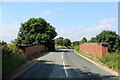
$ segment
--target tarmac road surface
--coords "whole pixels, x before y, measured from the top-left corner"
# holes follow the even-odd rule
[[[110,73],[112,72],[109,72],[99,67],[91,62],[76,54],[73,49],[59,49],[61,50],[57,50],[46,55],[44,57],[42,60],[36,60],[37,63],[35,64],[23,73],[22,75],[18,76],[18,78],[26,79],[27,78],[34,78],[32,79],[37,78],[60,78],[64,79],[68,78],[72,80],[73,79],[80,79],[87,80],[85,79],[92,80],[119,80],[118,77],[115,76]]]

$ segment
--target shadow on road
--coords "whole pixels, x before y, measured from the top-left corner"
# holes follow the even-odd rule
[[[81,70],[77,68],[73,69],[74,68],[70,68],[70,65],[65,65],[67,73],[68,73],[68,78],[65,76],[64,67],[63,65],[55,64],[53,61],[41,60],[38,61],[36,60],[37,63],[30,68],[25,72],[17,78],[16,79],[16,80],[21,79],[19,80],[23,79],[21,80],[31,79],[29,80],[34,79],[50,80],[59,79],[59,77],[60,76],[62,76],[62,79],[61,77],[60,80],[77,80],[75,79],[80,80],[118,80],[115,76],[111,75],[102,75],[90,72],[84,72]],[[55,67],[57,68],[56,71],[53,71],[53,68]],[[49,79],[50,75],[50,74],[54,74],[54,76],[53,76],[50,78]],[[62,72],[64,73],[59,73]]]
[[[54,52],[73,52],[73,49],[57,49],[59,50],[55,50]]]

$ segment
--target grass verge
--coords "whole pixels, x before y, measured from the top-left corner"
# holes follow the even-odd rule
[[[3,61],[2,62],[2,76],[3,78],[10,74],[11,73],[15,70],[20,66],[24,64],[26,60],[26,57],[18,55],[13,55],[15,56],[12,56]]]
[[[120,52],[115,52],[109,53],[105,56],[102,58],[97,57],[90,54],[87,54],[79,50],[79,46],[75,46],[74,48],[76,52],[89,59],[93,61],[95,61],[102,64],[102,65],[106,66],[115,71],[120,72],[120,63],[119,65],[120,59]]]
[[[71,49],[71,46],[66,46],[68,47],[64,46],[55,46],[55,49]]]

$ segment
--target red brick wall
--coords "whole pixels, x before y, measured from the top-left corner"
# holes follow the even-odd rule
[[[26,47],[20,49],[20,53],[21,52],[25,55],[27,56],[38,53],[45,50],[46,49],[45,45],[35,45]]]
[[[85,43],[80,45],[80,50],[86,53],[91,54],[95,56],[101,57],[105,56],[108,52],[108,47],[106,46],[101,45],[103,44],[90,43]]]

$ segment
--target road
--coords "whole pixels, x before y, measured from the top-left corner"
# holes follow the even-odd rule
[[[17,78],[24,78],[22,79],[30,78],[34,78],[32,79],[37,78],[70,78],[75,79],[73,78],[77,79],[75,78],[80,79],[97,80],[101,80],[106,79],[117,80],[117,77],[113,75],[109,72],[108,72],[105,70],[96,65],[80,56],[75,53],[73,49],[60,49],[62,50],[57,50],[53,52],[48,53],[50,54],[45,55],[43,59],[37,60],[36,61],[37,63],[30,68]]]

